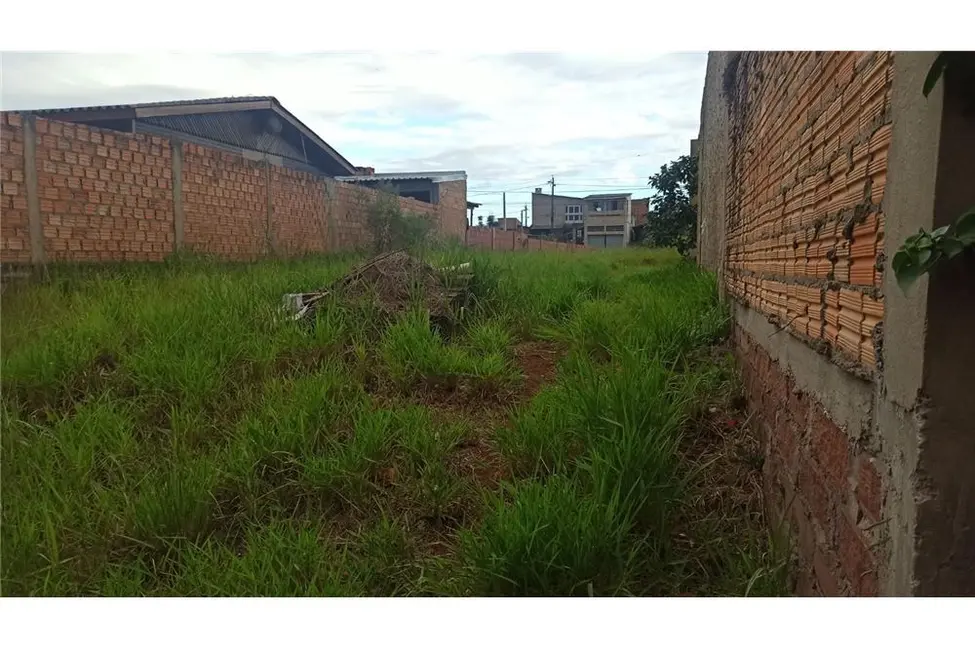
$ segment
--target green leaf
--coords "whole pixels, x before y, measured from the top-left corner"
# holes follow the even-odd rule
[[[939,244],[945,256],[949,259],[953,258],[964,250],[965,246],[963,242],[952,236],[947,236],[943,238]]]
[[[955,237],[965,245],[969,245],[975,243],[975,209],[970,209],[956,220],[955,227]]]
[[[901,267],[900,271],[895,271],[895,276],[899,286],[905,294],[921,275],[921,271],[919,267],[911,265]]]
[[[928,263],[932,256],[932,252],[929,246],[918,251],[917,258],[917,265],[923,267]]]
[[[931,237],[936,240],[942,237],[947,233],[951,226],[949,225],[947,226],[943,226],[935,230],[931,233]]]
[[[922,92],[926,99],[943,74],[951,54],[947,52],[940,52],[932,64],[924,81]]]
[[[892,261],[892,268],[896,274],[900,274],[901,270],[911,264],[911,259],[907,252],[900,250],[894,254]]]

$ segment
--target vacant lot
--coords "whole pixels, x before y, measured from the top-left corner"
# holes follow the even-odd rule
[[[738,410],[734,368],[722,346],[727,320],[711,278],[666,252],[488,254],[459,250],[428,255],[436,265],[473,261],[469,292],[445,322],[414,306],[389,318],[371,301],[326,300],[311,329],[283,319],[277,311],[284,293],[313,290],[343,275],[356,259],[340,258],[227,266],[194,262],[83,273],[61,269],[48,284],[10,289],[2,299],[2,583],[4,595],[648,595],[777,594],[785,590],[781,549],[769,544],[757,491],[761,459]]]

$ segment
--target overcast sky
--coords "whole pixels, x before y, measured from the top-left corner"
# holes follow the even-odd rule
[[[296,55],[254,54],[3,54],[1,107],[6,110],[158,101],[244,95],[272,95],[356,166],[374,166],[378,172],[433,170],[464,170],[468,173],[469,199],[485,204],[477,213],[501,215],[501,190],[508,190],[508,215],[513,217],[530,198],[530,191],[555,175],[558,194],[580,195],[632,189],[634,196],[646,196],[647,177],[665,163],[689,151],[689,141],[697,135],[707,53],[665,53],[630,56],[515,53],[505,55],[432,53],[331,53]]]

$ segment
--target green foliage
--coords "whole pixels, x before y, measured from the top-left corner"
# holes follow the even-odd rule
[[[969,210],[953,224],[939,228],[929,233],[922,228],[917,234],[908,237],[892,258],[892,266],[899,285],[903,291],[907,291],[921,275],[928,272],[943,260],[951,259],[960,254],[975,243],[975,210]]]
[[[891,266],[901,290],[905,292],[924,274],[929,272],[945,260],[949,260],[964,252],[975,244],[975,207],[964,213],[952,224],[941,227],[929,233],[922,228],[915,235],[909,236],[898,249],[891,261]],[[949,52],[939,52],[927,74],[922,89],[923,96],[927,97],[949,68],[967,53]]]
[[[367,208],[366,225],[373,239],[374,248],[377,253],[400,249],[415,251],[420,250],[430,244],[437,225],[431,215],[412,213],[404,211],[399,202],[397,195],[383,188],[373,199]]]
[[[697,217],[697,209],[692,200],[696,194],[698,171],[698,161],[696,157],[685,155],[661,167],[660,172],[650,177],[649,185],[655,189],[655,194],[651,199],[651,209],[647,224],[645,237],[651,245],[661,247],[675,247],[682,256],[692,249],[696,245]]]

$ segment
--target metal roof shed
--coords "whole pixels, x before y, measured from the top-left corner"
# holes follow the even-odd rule
[[[234,97],[133,104],[65,108],[21,111],[55,120],[78,123],[125,132],[153,134],[226,150],[253,159],[267,158],[275,164],[331,176],[355,173],[355,167],[271,96],[255,97]]]

